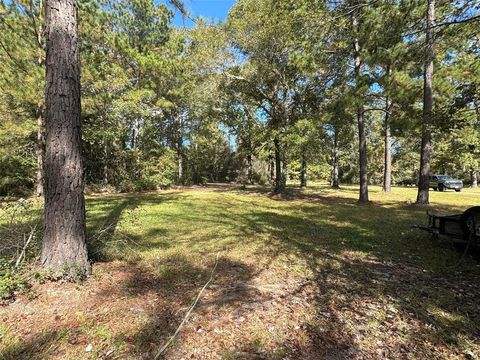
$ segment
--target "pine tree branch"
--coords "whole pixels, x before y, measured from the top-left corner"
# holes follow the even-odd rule
[[[6,54],[10,59],[16,66],[19,70],[23,71],[25,74],[29,74],[29,72],[13,57],[8,50],[1,40],[0,41],[0,48],[2,48]]]
[[[437,24],[431,27],[433,29],[444,27],[452,25],[464,24],[466,23],[480,21],[480,15],[476,15],[478,16],[473,16],[469,18],[460,20],[456,20],[444,22]],[[410,33],[404,34],[401,36],[406,37],[417,35],[426,31],[426,27],[421,29]]]

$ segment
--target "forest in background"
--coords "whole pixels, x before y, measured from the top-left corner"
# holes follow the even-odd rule
[[[391,184],[416,185],[419,177],[427,19],[427,2],[418,0],[358,2],[240,0],[232,8],[225,23],[215,24],[198,17],[191,28],[173,26],[172,21],[174,6],[187,18],[189,14],[181,3],[174,1],[169,5],[146,0],[96,1],[79,1],[79,26],[81,45],[81,83],[84,161],[86,182],[95,191],[113,189],[124,192],[156,189],[170,186],[235,181],[243,183],[271,184],[276,192],[283,192],[288,180],[306,186],[307,178],[327,180],[335,187],[342,183],[358,183],[360,179],[359,154],[359,132],[365,138],[368,183],[382,184],[387,192]],[[43,31],[42,1],[13,0],[0,2],[0,195],[42,194],[44,136],[45,41]],[[433,29],[434,55],[431,172],[457,176],[475,187],[480,156],[480,82],[478,1],[437,1]],[[359,128],[360,114],[363,128]]]

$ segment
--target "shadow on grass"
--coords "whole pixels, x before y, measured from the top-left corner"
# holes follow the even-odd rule
[[[88,340],[95,328],[89,329],[87,324],[91,323],[95,326],[111,326],[113,337],[107,341],[94,341],[95,352],[84,356],[102,358],[115,343],[120,349],[114,353],[116,358],[145,358],[152,359],[162,344],[166,342],[179,325],[199,290],[209,277],[215,258],[205,266],[201,266],[196,259],[176,254],[163,259],[159,263],[132,262],[115,264],[115,273],[121,277],[95,293],[96,302],[100,308],[104,304],[109,304],[109,317],[115,316],[111,322],[101,317],[102,311],[89,308],[83,323],[78,323],[73,315],[58,314],[70,320],[65,323],[57,323],[54,328],[32,334],[9,346],[4,346],[0,354],[0,359],[11,360],[28,359],[36,360],[62,357],[67,359],[70,354],[58,352],[59,342],[67,340],[71,344],[76,345],[80,338],[84,339],[80,349],[83,353]],[[237,288],[234,292],[221,292],[216,296],[208,288],[204,296],[209,299],[196,308],[196,312],[201,311],[201,307],[216,304],[239,306],[249,299],[258,296],[248,284],[255,275],[255,269],[243,263],[220,257],[214,284],[226,288],[234,282],[246,285],[241,289]]]
[[[212,233],[192,238],[189,245],[198,254],[219,249],[219,242],[231,249],[243,247],[258,238],[265,242],[265,256],[272,259],[287,255],[300,259],[314,276],[309,281],[312,293],[310,304],[315,310],[313,318],[301,324],[307,339],[301,343],[292,338],[277,345],[281,352],[259,349],[257,342],[237,343],[230,359],[276,359],[286,357],[293,359],[418,358],[435,358],[441,349],[450,349],[450,353],[460,354],[478,341],[480,334],[480,273],[469,260],[463,269],[451,269],[458,259],[458,254],[428,239],[427,235],[410,231],[410,225],[423,221],[424,211],[396,202],[356,206],[355,200],[329,194],[306,194],[293,189],[285,199],[271,198],[266,188],[249,188],[245,191],[229,187],[208,189],[222,196],[203,207],[177,193],[94,199],[89,201],[89,207],[101,214],[90,228],[98,229],[110,224],[117,224],[125,214],[142,204],[178,201],[193,210],[176,220],[167,215],[159,219],[159,225],[147,232],[147,237],[162,237],[165,233],[161,222],[180,220],[190,222],[200,227],[216,229],[219,225],[229,230],[230,241]],[[158,300],[142,311],[146,319],[134,333],[118,333],[113,342],[134,344],[124,355],[150,358],[175,330],[199,289],[208,277],[214,261],[203,267],[192,257],[173,255],[147,265],[137,261],[123,266],[124,279],[96,295],[105,303],[116,299],[153,297]],[[202,314],[205,308],[219,309],[228,304],[233,309],[250,311],[252,304],[269,302],[270,298],[257,291],[252,281],[266,265],[253,266],[226,258],[221,258],[215,283],[219,291],[207,292],[196,312]],[[32,341],[7,350],[6,354],[33,354],[48,350],[58,338],[38,339],[42,350]],[[276,201],[265,201],[257,206],[254,199],[226,196],[235,192],[261,196]],[[138,247],[145,251],[168,245],[160,243],[140,243]],[[115,226],[105,237],[105,245],[116,239]],[[292,292],[283,298],[285,302],[298,295]],[[125,316],[124,321],[130,321],[132,316]]]
[[[56,355],[56,343],[66,336],[66,330],[62,329],[52,329],[33,336],[28,339],[11,346],[4,347],[0,353],[0,359],[5,360],[42,360],[50,358]]]
[[[309,329],[310,346],[295,349],[289,356],[297,359],[382,357],[399,358],[408,352],[416,358],[432,358],[441,346],[469,351],[469,346],[478,340],[480,333],[480,278],[478,269],[470,258],[462,272],[452,266],[460,259],[457,253],[430,240],[422,234],[416,234],[409,229],[410,225],[419,221],[420,210],[408,208],[399,204],[395,207],[373,204],[363,207],[353,206],[354,202],[350,199],[327,197],[316,195],[298,197],[320,201],[321,207],[295,203],[288,207],[294,215],[288,215],[273,211],[253,211],[241,220],[257,231],[269,231],[272,249],[275,254],[294,254],[305,261],[309,268],[316,274],[315,281],[318,293],[314,307],[318,309],[317,318],[313,323],[306,323],[305,327]],[[374,343],[360,345],[362,337]],[[399,337],[398,341],[392,346],[390,337]],[[365,326],[372,321],[379,323],[373,327]],[[409,326],[407,322],[414,322],[415,326]]]
[[[277,257],[283,254],[294,255],[303,260],[315,275],[314,283],[317,290],[314,306],[318,310],[316,319],[303,325],[309,337],[308,345],[283,344],[284,352],[291,358],[303,359],[373,357],[402,357],[407,351],[417,357],[431,358],[440,347],[468,350],[468,346],[479,337],[479,310],[480,286],[478,270],[465,270],[461,272],[451,269],[458,259],[458,254],[430,240],[425,235],[410,231],[410,226],[423,220],[423,211],[397,202],[384,203],[358,207],[354,199],[318,194],[305,194],[291,190],[286,199],[273,199],[288,202],[289,214],[282,213],[276,206],[262,205],[261,210],[253,207],[250,212],[241,214],[229,210],[253,204],[245,199],[223,199],[221,204],[215,204],[215,215],[203,210],[189,219],[205,226],[225,226],[236,230],[236,238],[248,239],[260,234],[268,235],[269,256]],[[231,300],[240,308],[256,302],[264,302],[269,300],[254,293],[249,286],[238,286],[234,292],[217,299],[210,299],[206,302],[218,307]],[[278,358],[278,353],[258,352],[256,344],[239,344],[234,356],[262,356],[266,358]],[[216,238],[195,238],[195,247],[206,247]],[[217,192],[237,192],[242,190],[227,188],[212,189]],[[268,194],[258,189],[251,189],[252,194]],[[242,242],[232,243],[228,246],[242,246]],[[391,337],[397,338],[392,346]],[[375,326],[365,325],[373,321]],[[374,342],[370,346],[365,341]]]
[[[318,291],[315,308],[319,309],[316,323],[304,325],[310,330],[311,346],[296,349],[288,355],[294,358],[309,358],[404,357],[406,352],[425,358],[433,357],[440,348],[468,353],[480,335],[480,273],[470,257],[461,269],[454,267],[461,255],[451,249],[448,242],[440,243],[432,241],[426,234],[411,230],[409,226],[424,222],[424,210],[396,201],[377,203],[357,207],[355,199],[338,197],[333,194],[306,194],[297,189],[290,189],[284,198],[272,196],[266,187],[212,188],[213,191],[266,196],[275,201],[289,202],[288,214],[274,207],[263,206],[244,215],[223,213],[222,222],[233,225],[242,232],[238,237],[247,237],[261,233],[268,234],[271,256],[294,254],[305,261],[313,272],[317,274],[315,281]],[[457,211],[455,206],[435,206],[436,211]],[[371,346],[356,344],[366,339],[375,341]],[[237,199],[235,201],[249,206],[249,200]],[[374,327],[364,327],[370,321],[378,322]],[[391,346],[391,337],[398,337],[395,346]]]
[[[162,260],[161,263],[148,265],[132,264],[126,269],[126,279],[121,285],[108,288],[98,295],[106,301],[113,298],[122,298],[126,297],[144,299],[148,297],[158,300],[145,310],[146,320],[134,334],[117,334],[113,342],[127,342],[134,345],[123,356],[129,356],[152,359],[163,344],[167,342],[180,324],[187,312],[199,290],[206,282],[210,276],[214,260],[206,266],[201,266],[194,259],[179,255],[175,255]],[[243,263],[220,257],[215,278],[215,286],[224,287],[236,282],[248,284],[255,275],[255,269]],[[243,289],[232,294],[221,292],[217,297],[208,288],[203,296],[203,300],[196,309],[195,313],[201,312],[202,307],[213,305],[241,304],[257,295],[247,284]],[[168,351],[164,354],[168,356]]]
[[[138,251],[150,246],[133,234],[123,232],[118,229],[121,221],[135,223],[142,214],[138,214],[137,208],[142,205],[161,204],[177,200],[179,193],[166,193],[161,195],[155,194],[141,194],[112,196],[89,199],[87,203],[88,231],[89,235],[87,244],[90,257],[95,262],[111,260],[124,257],[126,253]],[[166,233],[162,228],[151,229],[149,236],[160,237]],[[160,243],[156,243],[156,247],[160,247]],[[165,242],[164,247],[169,246]]]

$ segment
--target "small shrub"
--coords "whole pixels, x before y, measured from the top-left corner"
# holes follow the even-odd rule
[[[0,271],[0,300],[6,300],[11,299],[16,291],[24,290],[28,288],[28,284],[24,277],[18,273],[12,270],[7,268]]]
[[[151,156],[150,161],[145,162],[144,168],[142,170],[142,176],[138,183],[140,190],[153,190],[167,188],[173,184],[174,184],[177,176],[178,169],[176,159],[176,154],[170,150],[165,150],[160,154],[156,154],[156,157]]]
[[[263,186],[267,184],[268,183],[268,179],[263,175],[262,175],[258,178],[257,183],[262,186]]]
[[[135,183],[132,180],[128,179],[124,179],[126,180],[122,180],[118,186],[118,191],[122,193],[126,193],[133,192],[135,191],[136,187]]]

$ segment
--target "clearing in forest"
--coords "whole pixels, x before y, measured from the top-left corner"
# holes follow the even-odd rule
[[[372,204],[361,206],[356,205],[357,188],[349,187],[336,191],[320,186],[292,193],[284,199],[271,197],[265,189],[255,187],[241,190],[226,185],[132,195],[93,196],[86,201],[91,254],[96,258],[91,278],[78,284],[35,283],[28,295],[21,295],[12,303],[0,308],[0,359],[150,359],[175,330],[200,289],[209,277],[217,252],[221,251],[215,278],[187,323],[165,355],[167,359],[472,359],[480,357],[480,268],[470,256],[458,267],[454,267],[461,255],[446,241],[435,243],[427,234],[410,229],[411,225],[423,222],[425,210],[406,204],[415,198],[416,189],[394,188],[392,195],[384,195],[378,187],[371,188]],[[480,192],[467,189],[461,193],[431,193],[433,211],[449,213],[479,204]]]

